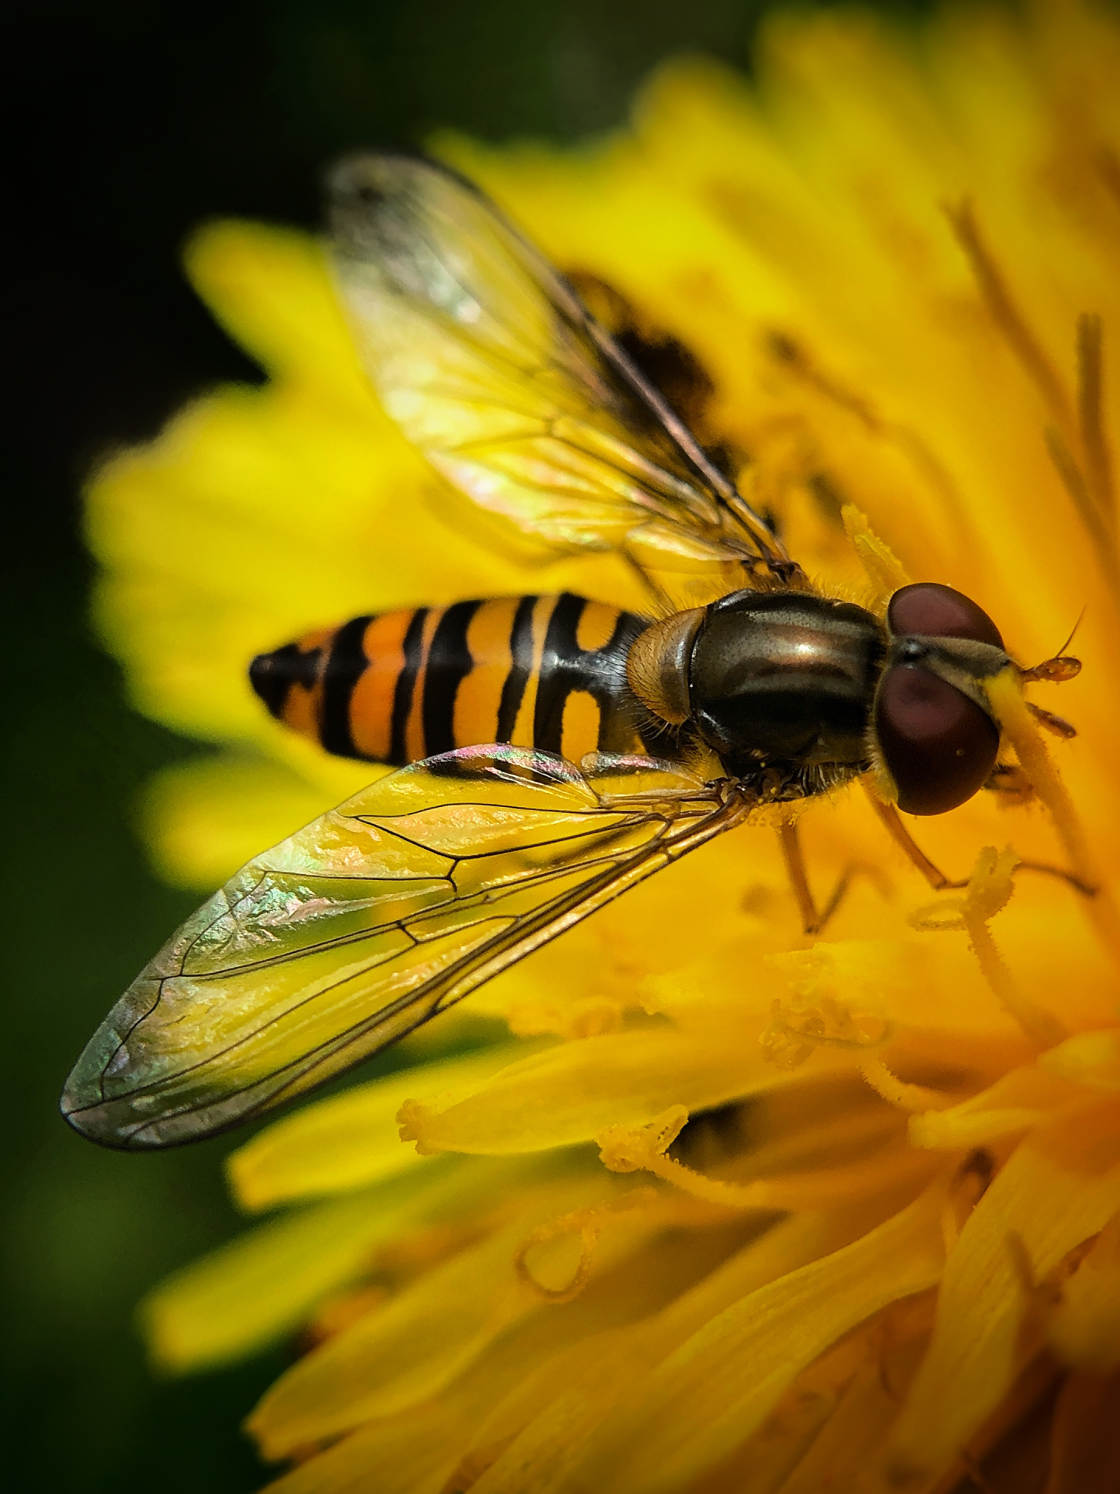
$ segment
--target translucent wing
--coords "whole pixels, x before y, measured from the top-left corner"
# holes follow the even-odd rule
[[[558,549],[621,548],[639,560],[671,568],[700,561],[741,566],[744,583],[766,585],[796,573],[780,544],[570,288],[473,187],[452,173],[419,159],[374,155],[347,159],[336,168],[329,182],[334,263],[362,355],[387,410],[435,467],[473,501]]]
[[[168,1145],[208,1135],[307,1090],[388,1045],[662,866],[745,816],[747,801],[648,760],[607,759],[589,776],[554,756],[510,748],[469,748],[405,768],[381,780],[250,863],[193,915],[133,982],[89,1044],[67,1082],[62,1109],[75,1128],[105,1144],[134,1148]]]

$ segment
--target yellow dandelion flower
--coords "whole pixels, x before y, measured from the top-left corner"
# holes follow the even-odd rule
[[[804,938],[774,835],[749,827],[721,837],[501,976],[399,1050],[408,1066],[280,1119],[233,1154],[230,1181],[243,1207],[275,1215],[155,1293],[144,1312],[156,1360],[176,1371],[216,1363],[298,1330],[304,1351],[252,1412],[248,1425],[266,1460],[291,1463],[276,1491],[557,1491],[944,1491],[971,1488],[1093,1494],[1120,1484],[1120,949],[1110,897],[1117,879],[1115,442],[1120,386],[1108,363],[1120,335],[1120,26],[1108,10],[1037,3],[1025,12],[946,8],[916,37],[850,13],[774,15],[760,38],[756,87],[700,61],[667,66],[639,98],[630,130],[579,151],[439,141],[667,375],[685,369],[693,428],[740,465],[754,507],[777,516],[792,551],[830,594],[874,601],[904,574],[947,582],[982,602],[1021,661],[1053,657],[1075,624],[1083,674],[1060,695],[1078,737],[1047,748],[1010,675],[991,680],[991,704],[1022,767],[1019,796],[987,794],[921,826],[923,849],[966,885],[934,898],[856,790],[816,802],[802,824],[817,892],[850,883],[822,938]],[[153,787],[148,820],[161,865],[188,883],[208,884],[369,778],[369,767],[328,758],[266,717],[243,682],[245,661],[277,640],[360,612],[541,590],[541,565],[464,515],[374,405],[314,244],[274,229],[221,224],[195,239],[188,268],[202,295],[272,375],[263,391],[222,390],[186,411],[155,445],[110,462],[90,489],[90,540],[103,565],[97,612],[144,709],[223,748]],[[546,586],[638,605],[634,575],[610,555],[549,565]],[[433,1058],[428,1040],[470,1028],[474,1047]],[[1097,895],[1024,866],[1065,865]]]

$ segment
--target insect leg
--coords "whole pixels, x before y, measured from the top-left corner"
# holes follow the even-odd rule
[[[967,885],[967,879],[950,880],[925,854],[913,839],[894,806],[884,803],[868,785],[869,800],[890,836],[935,890],[957,889]],[[1032,860],[1020,860],[1015,868],[1055,877],[1066,882],[1082,895],[1093,896],[1097,889],[1064,867]],[[1016,779],[1013,786],[1005,790],[1015,795],[1020,785]]]
[[[872,805],[891,838],[928,882],[935,891],[966,886],[966,881],[953,881],[942,872],[919,847],[910,834],[895,807],[879,798],[867,782],[863,779]]]
[[[804,857],[797,832],[797,823],[788,823],[779,827],[779,840],[792,887],[802,918],[804,932],[809,935],[820,934],[840,906],[857,876],[865,875],[878,884],[885,896],[888,891],[878,867],[856,861],[850,862],[840,874],[827,900],[819,910],[809,886]]]
[[[815,934],[820,931],[822,920],[815,903],[808,881],[804,858],[798,835],[796,822],[787,821],[779,825],[777,833],[784,861],[806,934]]]
[[[1094,897],[1098,890],[1096,886],[1084,880],[1068,869],[1049,863],[1020,859],[1016,865],[1015,871],[1024,870],[1054,877],[1065,882],[1081,895],[1088,897]]]

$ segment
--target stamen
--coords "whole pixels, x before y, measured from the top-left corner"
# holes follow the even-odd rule
[[[652,1189],[640,1188],[605,1204],[589,1206],[560,1215],[535,1228],[520,1245],[514,1255],[514,1266],[518,1276],[533,1291],[549,1301],[560,1302],[571,1300],[583,1290],[589,1279],[594,1254],[606,1217],[622,1210],[651,1203],[657,1197]],[[580,1254],[571,1278],[562,1287],[551,1287],[539,1279],[530,1266],[528,1256],[533,1249],[570,1235],[579,1237]]]
[[[982,238],[972,203],[966,199],[955,205],[946,205],[944,210],[956,237],[968,259],[981,294],[989,310],[1015,355],[1039,391],[1063,430],[1072,429],[1071,411],[1058,374],[1045,351],[1034,335],[1017,305],[994,257]]]
[[[642,1127],[610,1127],[597,1138],[601,1160],[608,1169],[618,1172],[645,1171],[700,1203],[720,1209],[771,1212],[820,1208],[848,1202],[863,1191],[885,1188],[896,1178],[914,1178],[915,1154],[910,1148],[876,1149],[853,1160],[814,1168],[805,1168],[739,1182],[713,1178],[666,1154],[688,1118],[684,1107],[673,1107]]]
[[[931,1087],[900,1080],[882,1059],[872,1058],[865,1061],[860,1067],[860,1073],[869,1086],[889,1104],[908,1113],[921,1113],[929,1110],[947,1108],[952,1102],[951,1098],[942,1092]]]
[[[1096,155],[1097,169],[1106,188],[1120,205],[1120,154],[1112,146],[1104,145],[1099,148]]]
[[[1077,441],[1082,456],[1079,463],[1066,436],[1050,428],[1044,432],[1048,453],[1093,543],[1094,554],[1114,590],[1120,583],[1120,558],[1117,554],[1117,517],[1110,455],[1103,419],[1103,325],[1099,315],[1082,314],[1077,321]]]
[[[1085,886],[1096,889],[1095,894],[1084,899],[1083,904],[1099,936],[1116,961],[1120,964],[1120,919],[1110,893],[1103,888],[1075,807],[1051,760],[1012,670],[1006,669],[982,683],[995,717],[1011,743],[1023,768],[1050,814],[1075,876]]]
[[[876,606],[883,611],[891,596],[910,580],[899,560],[885,543],[874,533],[866,516],[855,505],[845,504],[840,511],[846,534],[876,593]]]
[[[1116,535],[1116,513],[1110,454],[1103,424],[1103,325],[1100,315],[1083,314],[1079,317],[1077,327],[1078,398],[1079,427],[1085,459],[1087,483],[1090,495],[1114,542]]]
[[[1048,453],[1060,478],[1092,540],[1095,554],[1112,578],[1115,574],[1117,565],[1112,532],[1092,498],[1085,478],[1062,436],[1050,426],[1044,430],[1044,438]]]
[[[868,1006],[862,1010],[854,1001],[838,999],[834,983],[838,967],[831,957],[838,947],[818,944],[800,953],[793,966],[785,956],[778,963],[785,966],[794,991],[789,997],[773,999],[770,1020],[758,1039],[768,1060],[786,1069],[802,1065],[820,1046],[850,1051],[875,1049],[889,1040],[892,1032],[891,1022]],[[849,946],[849,954],[863,950],[863,946]]]
[[[570,1301],[581,1292],[589,1279],[591,1262],[600,1231],[597,1223],[592,1217],[578,1218],[579,1214],[593,1215],[598,1211],[586,1210],[568,1215],[538,1227],[519,1247],[514,1256],[514,1267],[520,1279],[536,1293],[550,1301]],[[547,1285],[534,1275],[527,1262],[528,1253],[533,1248],[567,1233],[578,1233],[580,1241],[580,1255],[572,1276],[565,1286],[554,1288]]]
[[[735,1209],[775,1207],[768,1199],[768,1185],[764,1180],[741,1184],[710,1178],[667,1155],[668,1147],[676,1140],[688,1119],[687,1109],[672,1107],[645,1125],[635,1127],[613,1126],[596,1137],[602,1163],[613,1172],[645,1171],[702,1202]]]
[[[895,446],[939,496],[946,509],[961,523],[966,519],[966,509],[959,491],[947,467],[919,433],[901,422],[882,416],[866,397],[814,363],[806,349],[785,333],[773,332],[770,338],[771,350],[787,369],[802,379],[806,386],[855,418],[867,432]]]
[[[1052,1014],[1037,1006],[1021,993],[999,951],[988,926],[989,922],[1009,901],[1013,890],[1013,874],[1018,858],[1009,847],[999,854],[990,846],[981,851],[962,898],[940,901],[916,912],[911,919],[915,926],[927,930],[964,929],[985,980],[1002,1008],[1015,1020],[1030,1042],[1041,1049],[1051,1048],[1069,1034]]]
[[[868,431],[879,432],[882,428],[882,420],[869,400],[857,391],[845,387],[842,382],[816,365],[803,345],[785,332],[777,330],[769,334],[770,351],[787,369],[795,373],[811,388],[854,416]]]
[[[965,898],[964,921],[971,945],[985,979],[1001,1005],[1019,1025],[1030,1040],[1042,1049],[1050,1048],[1069,1035],[1057,1020],[1021,995],[997,947],[986,920],[982,914],[971,909]]]

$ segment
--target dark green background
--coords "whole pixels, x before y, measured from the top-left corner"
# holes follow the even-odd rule
[[[480,0],[279,0],[272,4],[160,6],[129,0],[9,5],[3,97],[14,113],[6,130],[11,266],[3,283],[9,373],[20,387],[7,403],[3,602],[5,607],[5,977],[4,1320],[8,1467],[19,1489],[248,1491],[262,1479],[237,1422],[284,1360],[281,1354],[220,1375],[163,1384],[150,1379],[131,1320],[134,1301],[166,1272],[236,1230],[220,1179],[226,1140],[154,1157],[103,1153],[69,1132],[54,1112],[61,1081],[95,1022],[193,901],[154,882],[129,823],[135,787],[158,765],[197,749],[128,712],[116,666],[99,651],[85,620],[90,569],[78,537],[78,482],[99,450],[153,433],[184,396],[217,380],[257,375],[196,304],[179,277],[176,249],[194,222],[223,212],[313,224],[319,170],[334,154],[357,145],[417,144],[429,128],[445,123],[497,139],[529,134],[566,138],[619,123],[632,90],[660,57],[697,49],[743,64],[763,0]]]

